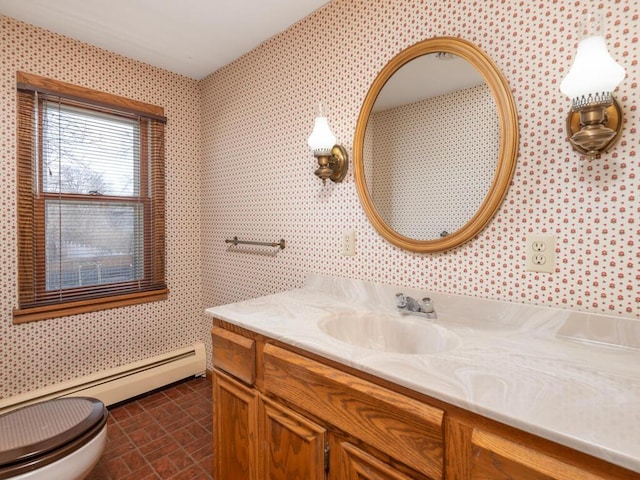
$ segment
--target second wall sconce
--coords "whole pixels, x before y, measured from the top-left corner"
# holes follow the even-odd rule
[[[598,14],[591,15],[581,25],[580,38],[576,55],[570,71],[561,83],[561,92],[572,100],[572,108],[567,119],[567,128],[570,141],[574,149],[590,159],[597,158],[615,144],[619,138],[622,130],[622,110],[612,94],[624,77],[626,72],[611,56],[608,52],[604,35],[602,17]]]
[[[328,178],[335,182],[340,182],[345,178],[348,168],[348,155],[344,147],[336,144],[336,138],[329,127],[327,118],[324,114],[320,104],[318,114],[315,120],[314,128],[308,139],[308,144],[317,160],[319,167],[315,172],[315,175],[322,179],[324,184]]]

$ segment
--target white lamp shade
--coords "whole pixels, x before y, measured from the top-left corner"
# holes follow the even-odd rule
[[[317,153],[329,155],[333,147],[336,143],[336,138],[329,127],[327,117],[321,116],[316,117],[314,127],[312,132],[308,139],[308,144],[315,154]]]
[[[610,56],[603,36],[591,36],[582,39],[579,43],[577,53],[570,71],[563,80],[560,87],[562,93],[573,100],[591,95],[613,92],[625,76],[625,70]]]

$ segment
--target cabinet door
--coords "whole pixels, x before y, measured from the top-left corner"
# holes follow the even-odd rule
[[[261,442],[264,446],[260,449],[262,470],[260,474],[260,480],[323,480],[325,476],[325,455],[326,433],[325,429],[302,416],[283,406],[275,403],[265,398],[261,398],[260,404],[261,422]]]
[[[443,479],[444,446],[443,427],[444,411],[314,360],[268,343],[263,348],[264,390],[293,404],[319,419],[387,456],[432,479]]]
[[[247,387],[214,369],[213,396],[214,439],[213,444],[215,478],[229,480],[258,480],[257,469],[258,427],[257,423],[258,413],[258,394],[256,390]]]
[[[508,480],[512,479],[525,480],[600,480],[621,478],[617,476],[604,477],[567,463],[521,444],[515,443],[499,436],[476,428],[472,434],[471,479],[476,480]]]
[[[348,442],[338,440],[332,443],[332,466],[330,473],[330,480],[411,480],[413,479],[398,471],[394,468]],[[338,466],[338,471],[333,470],[336,462]],[[337,458],[337,462],[333,461]]]

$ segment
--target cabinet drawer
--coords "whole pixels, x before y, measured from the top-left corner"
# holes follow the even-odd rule
[[[265,390],[297,406],[339,429],[357,438],[408,466],[434,479],[443,478],[443,411],[349,374],[268,343],[263,352],[264,364]]]
[[[476,428],[472,434],[472,479],[489,480],[517,478],[523,480],[605,480],[612,477],[603,477],[544,454],[522,444],[515,443],[499,436]]]
[[[212,331],[213,357],[213,361],[214,367],[224,371],[237,378],[249,385],[254,385],[256,377],[256,341],[224,329],[219,327],[214,327]]]

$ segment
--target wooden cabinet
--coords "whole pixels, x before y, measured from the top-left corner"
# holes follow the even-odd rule
[[[256,354],[255,341],[224,329],[215,328],[212,335],[215,354],[214,359],[213,405],[214,413],[214,462],[215,478],[230,480],[324,480],[325,474],[326,430],[292,410],[262,396],[259,390],[253,387],[256,379]]]
[[[257,390],[246,386],[217,370],[214,375],[213,391],[214,395],[214,462],[215,478],[230,480],[323,480],[325,476],[325,450],[327,445],[326,430],[293,411],[261,396]]]
[[[640,480],[639,474],[434,399],[392,384],[221,321],[214,320],[213,342],[214,384],[214,452],[215,478],[227,480],[527,480]]]

